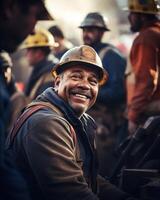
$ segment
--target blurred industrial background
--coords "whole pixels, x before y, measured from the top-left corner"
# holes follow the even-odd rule
[[[111,32],[107,33],[104,38],[104,40],[110,40],[114,42],[115,43],[120,43],[122,39],[123,40],[126,40],[124,36],[129,34],[129,26],[127,17],[128,13],[122,9],[127,6],[127,0],[68,0],[70,1],[62,0],[56,1],[50,0],[46,0],[46,4],[51,14],[55,19],[55,21],[53,22],[49,22],[43,23],[43,26],[49,26],[53,24],[57,24],[61,26],[67,38],[69,38],[73,43],[77,44],[82,43],[81,38],[81,30],[77,28],[80,24],[82,20],[88,12],[100,12],[105,18],[107,23],[111,30]]]
[[[125,0],[68,0],[70,1],[62,0],[56,1],[52,0],[48,0],[47,2],[47,6],[49,10],[52,15],[56,20],[55,23],[57,23],[63,26],[63,29],[68,37],[74,41],[81,38],[80,37],[80,30],[77,28],[86,14],[89,12],[100,12],[104,16],[106,20],[108,25],[112,31],[110,34],[110,39],[114,39],[115,38],[125,31],[128,31],[127,23],[128,23],[127,17],[127,13],[122,10],[127,5],[127,1]]]
[[[100,12],[105,18],[107,24],[111,31],[106,33],[104,37],[104,41],[112,43],[116,46],[127,56],[131,45],[132,44],[133,36],[130,32],[128,21],[128,13],[122,9],[127,6],[127,0],[68,0],[70,1],[62,0],[55,1],[53,0],[46,0],[46,5],[54,19],[54,21],[50,21],[40,22],[36,25],[48,28],[53,25],[59,25],[63,31],[65,36],[73,45],[77,45],[82,44],[81,30],[78,27],[85,16],[89,12]],[[17,81],[21,82],[25,82],[30,74],[30,70],[27,66],[27,62],[24,57],[21,57],[22,52],[18,51],[12,55],[14,64],[13,70],[16,77]]]

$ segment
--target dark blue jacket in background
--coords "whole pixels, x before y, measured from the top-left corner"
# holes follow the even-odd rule
[[[29,96],[37,82],[41,77],[45,77],[46,74],[51,74],[51,71],[58,60],[57,59],[51,60],[47,58],[43,60],[36,64],[33,68],[33,70],[29,78],[28,82],[26,86],[25,92],[26,96]],[[51,75],[51,79],[46,82],[44,82],[38,87],[36,91],[35,96],[34,98],[40,94],[46,89],[53,86],[53,79]]]
[[[8,124],[10,120],[10,110],[11,106],[10,97],[12,93],[5,79],[4,74],[3,66],[3,62],[4,61],[0,60],[0,199],[5,200],[21,200],[21,199],[25,200],[29,200],[30,198],[28,195],[28,191],[26,187],[25,183],[23,179],[15,167],[13,158],[9,151],[5,151],[5,141],[7,134],[7,130]]]
[[[94,46],[93,47],[99,55],[100,56],[102,49],[107,48],[106,52],[103,57],[102,60],[102,64],[109,74],[109,79],[105,85],[101,87],[99,93],[97,101],[97,103],[100,103],[107,106],[114,106],[121,103],[125,101],[126,94],[125,87],[125,78],[126,60],[124,56],[123,56],[117,48],[107,43],[98,43]]]

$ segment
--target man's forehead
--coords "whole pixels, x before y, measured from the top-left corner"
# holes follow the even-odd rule
[[[81,66],[72,66],[67,69],[68,72],[88,72],[92,74],[93,75],[98,77],[97,72],[93,67],[93,69],[89,68],[91,67],[85,66],[79,65]]]

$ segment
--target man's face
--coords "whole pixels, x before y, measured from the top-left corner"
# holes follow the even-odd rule
[[[140,13],[130,12],[129,16],[128,17],[130,24],[130,30],[133,32],[139,32],[142,27],[143,24],[141,20],[141,16],[140,18],[141,14]]]
[[[1,23],[0,32],[1,30],[1,48],[9,52],[11,52],[15,51],[18,46],[29,34],[33,32],[34,27],[38,19],[39,13],[39,4],[35,5],[30,6],[30,7],[27,13],[22,12],[18,6],[17,5],[13,6],[13,8],[9,10],[9,13],[6,21],[2,22]]]
[[[29,65],[33,67],[35,65],[40,62],[40,57],[41,53],[42,53],[40,49],[34,48],[30,48],[26,49],[26,54],[25,54],[28,61]]]
[[[67,102],[72,108],[75,112],[78,117],[79,117],[91,107],[95,102],[97,97],[99,85],[98,87],[98,77],[94,71],[86,67],[77,65],[65,70],[61,75],[56,78],[55,83],[55,89],[59,96]]]
[[[98,42],[100,42],[102,38],[104,31],[101,30],[97,28],[93,27],[86,27],[82,29],[83,33],[82,31],[83,35],[83,41],[85,45],[87,45],[92,46]]]

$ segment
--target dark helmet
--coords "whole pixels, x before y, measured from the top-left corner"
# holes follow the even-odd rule
[[[52,74],[54,78],[59,74],[64,71],[67,67],[72,66],[75,64],[82,64],[89,67],[90,68],[95,69],[98,71],[99,75],[99,85],[103,85],[108,79],[108,74],[106,70],[104,69],[100,58],[96,52],[92,47],[85,45],[80,45],[82,46],[72,48],[65,53],[60,60],[59,64],[55,65],[52,71]]]
[[[57,46],[57,43],[55,43],[53,35],[47,30],[43,28],[38,27],[36,28],[35,29],[34,33],[31,34],[27,37],[19,48],[21,49],[25,49],[39,47],[52,47],[50,48]]]
[[[124,8],[124,10],[128,10],[132,12],[135,12],[149,14],[158,14],[159,16],[160,12],[160,2],[157,0],[144,0],[146,1],[138,0],[128,0],[128,7],[126,8]]]
[[[110,30],[107,26],[103,17],[100,13],[96,12],[91,12],[93,13],[88,13],[84,19],[79,27],[79,28],[83,28],[82,29],[86,27],[96,27],[105,31],[110,31]]]

